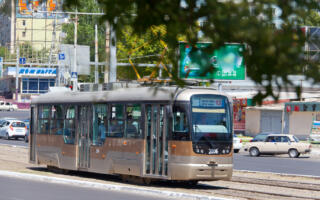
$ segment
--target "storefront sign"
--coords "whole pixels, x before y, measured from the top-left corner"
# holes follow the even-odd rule
[[[23,75],[28,76],[38,76],[36,77],[43,76],[56,76],[56,72],[57,73],[55,68],[36,68],[34,67],[30,68],[24,67],[20,67],[19,70],[19,76]],[[7,70],[6,75],[10,75],[15,76],[16,74],[16,68],[14,67],[8,67]]]

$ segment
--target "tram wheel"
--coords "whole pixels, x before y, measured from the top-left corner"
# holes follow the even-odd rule
[[[151,185],[152,181],[152,179],[150,178],[143,178],[143,180],[144,184],[149,185]]]
[[[192,186],[196,186],[198,183],[198,181],[196,180],[191,180],[193,181],[188,181],[188,184]]]

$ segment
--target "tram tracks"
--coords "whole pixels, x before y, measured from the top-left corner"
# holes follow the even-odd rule
[[[171,191],[176,192],[197,194],[209,196],[215,196],[233,199],[250,200],[264,200],[268,199],[291,200],[320,200],[320,179],[306,177],[298,178],[300,177],[283,176],[271,174],[248,173],[236,172],[231,181],[200,182],[197,186],[179,186],[175,183],[161,182],[149,185],[150,186],[128,183],[134,187],[136,187],[157,190]],[[68,175],[52,173],[44,168],[27,168],[25,167],[30,166],[25,158],[28,152],[25,149],[15,148],[5,146],[0,148],[2,152],[5,152],[0,156],[1,170],[19,171],[23,171],[28,173],[46,175],[80,180],[84,180],[102,183],[128,185],[115,176],[104,176],[88,173],[72,172]]]
[[[201,193],[220,195],[238,199],[253,199],[257,200],[268,199],[279,199],[284,200],[301,199],[320,200],[320,184],[308,183],[304,182],[288,181],[284,181],[272,180],[257,178],[250,178],[234,176],[231,181],[204,182],[199,184],[199,188],[195,188],[194,190]],[[208,189],[211,187],[213,189]]]

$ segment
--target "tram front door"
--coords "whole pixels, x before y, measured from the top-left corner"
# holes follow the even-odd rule
[[[145,175],[168,176],[168,123],[167,110],[165,105],[157,104],[147,104],[145,110],[145,137],[146,141],[145,154],[145,162],[144,171]]]
[[[91,116],[91,107],[86,105],[87,106],[79,106],[78,115],[78,119],[79,119],[78,123],[78,127],[77,131],[78,135],[78,168],[82,169],[86,169],[90,167],[90,139],[89,134],[91,129],[90,128],[90,124],[91,124],[90,120],[92,119]]]

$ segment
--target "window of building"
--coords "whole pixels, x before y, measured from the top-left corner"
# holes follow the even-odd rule
[[[26,37],[26,32],[24,30],[22,33],[22,37]]]
[[[120,104],[116,104],[111,106],[111,110],[110,111],[111,115],[109,120],[108,121],[108,127],[107,136],[110,137],[123,137],[124,131],[124,105]]]
[[[75,106],[67,106],[65,114],[64,127],[63,134],[64,142],[67,144],[74,144],[75,136]]]
[[[46,93],[48,91],[49,87],[49,80],[47,79],[39,79],[39,93]]]
[[[39,117],[38,124],[38,133],[41,134],[49,134],[49,121],[50,111],[50,107],[48,106],[39,106],[38,113],[38,119]]]
[[[137,104],[133,105],[127,105],[126,110],[126,137],[129,138],[142,138],[141,121],[141,106]]]
[[[53,105],[51,108],[51,117],[50,130],[51,134],[57,135],[61,135],[63,134],[64,118],[63,111],[63,107],[60,105]]]
[[[26,21],[24,19],[22,22],[23,27],[24,26],[26,25]]]
[[[95,145],[101,145],[104,143],[106,136],[107,118],[107,104],[98,104],[94,105],[93,126],[93,134],[91,139],[94,146]]]
[[[44,93],[48,92],[49,87],[53,87],[55,84],[55,79],[45,79],[27,78],[23,78],[22,81],[22,93],[29,94],[27,93],[36,94]]]
[[[38,86],[39,82],[38,84],[38,79],[31,79],[30,77],[29,82],[29,83],[28,87],[29,85],[28,92],[29,93],[38,93],[38,88],[39,88]]]

